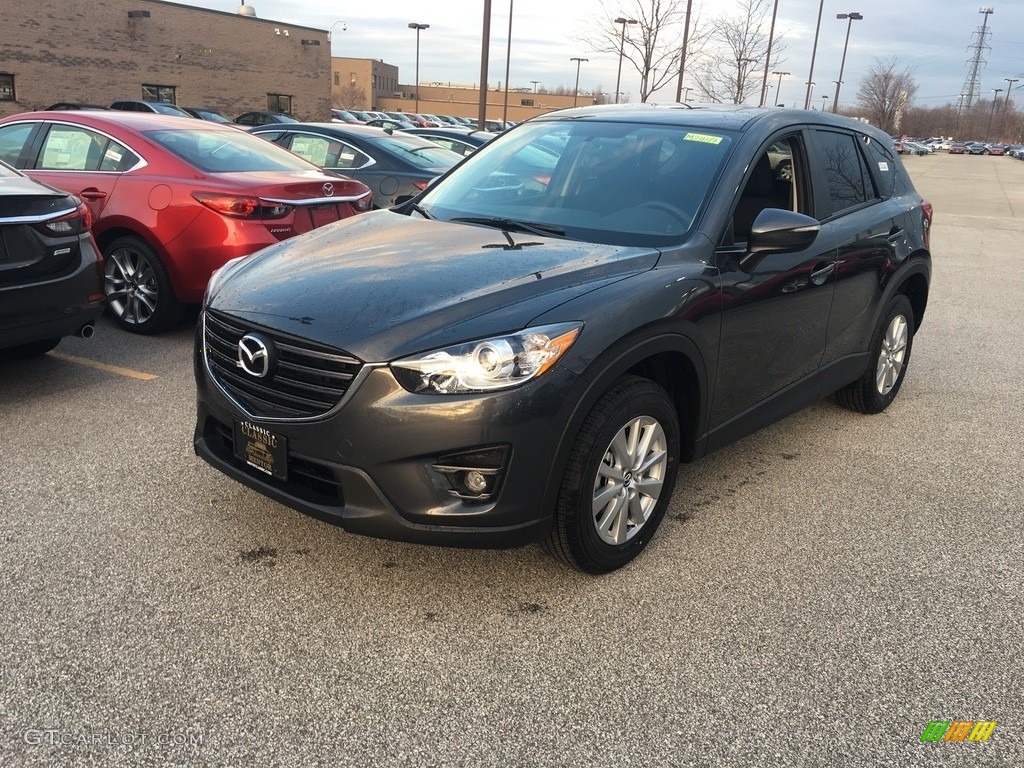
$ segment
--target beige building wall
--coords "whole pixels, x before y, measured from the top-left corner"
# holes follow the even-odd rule
[[[473,87],[422,85],[419,89],[419,112],[475,118],[479,115],[480,89]],[[518,122],[554,110],[574,107],[574,97],[541,93],[509,91],[508,96],[507,120]],[[401,97],[380,99],[381,110],[411,112],[416,111],[415,88],[411,85],[401,85]],[[504,113],[505,95],[504,90],[488,90],[487,95],[487,119],[502,119]],[[586,106],[595,103],[590,95],[580,95],[576,101],[578,106]]]
[[[0,0],[0,74],[14,75],[14,101],[0,100],[0,117],[64,101],[106,105],[118,99],[143,99],[143,85],[173,86],[177,105],[215,108],[232,118],[243,112],[268,109],[268,93],[292,97],[292,114],[302,119],[329,119],[331,103],[331,54],[327,31],[308,27],[155,0]]]
[[[357,109],[378,109],[379,98],[392,97],[399,91],[399,67],[387,63],[379,59],[363,59],[340,57],[333,57],[332,62],[332,103],[334,107]]]

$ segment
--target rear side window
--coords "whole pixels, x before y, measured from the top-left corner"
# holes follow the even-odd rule
[[[865,148],[866,155],[873,167],[873,173],[879,184],[879,193],[882,198],[888,198],[894,195],[897,175],[897,164],[895,159],[888,148],[884,146],[878,141],[867,136],[861,136],[862,144]]]
[[[325,137],[304,135],[294,135],[291,140],[290,149],[294,153],[314,164],[326,168],[340,168],[348,170],[361,168],[371,163],[371,158],[349,145]]]
[[[16,166],[18,159],[36,124],[32,123],[18,123],[0,128],[0,160],[12,166]]]
[[[857,145],[857,140],[851,134],[819,130],[815,132],[820,161],[824,166],[828,188],[828,194],[832,215],[860,205],[875,197],[873,185],[863,157]]]

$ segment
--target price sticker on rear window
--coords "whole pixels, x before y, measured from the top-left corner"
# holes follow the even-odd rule
[[[713,135],[690,132],[684,135],[683,140],[687,141],[691,141],[708,144],[718,145],[723,141],[722,137]]]

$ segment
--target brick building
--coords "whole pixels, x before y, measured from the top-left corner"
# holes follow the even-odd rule
[[[65,101],[105,105],[119,99],[147,99],[214,108],[231,117],[250,110],[266,110],[276,105],[302,119],[329,119],[331,103],[331,55],[328,31],[245,15],[253,10],[243,5],[237,13],[207,10],[160,0],[4,0],[0,23],[0,117]]]

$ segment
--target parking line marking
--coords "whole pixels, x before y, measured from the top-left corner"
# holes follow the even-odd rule
[[[51,351],[49,355],[58,359],[118,375],[143,381],[149,381],[159,378],[157,375],[146,373],[104,363],[86,358],[70,355],[55,351]]]

